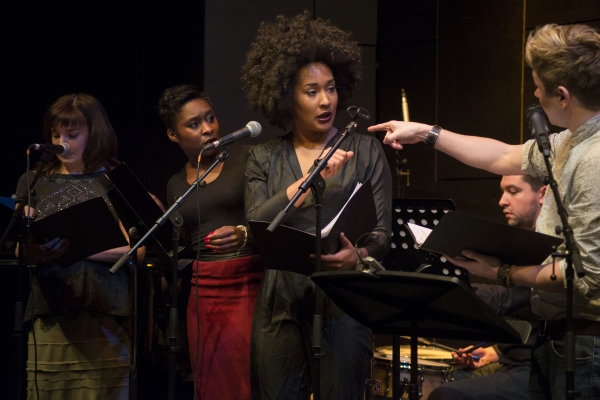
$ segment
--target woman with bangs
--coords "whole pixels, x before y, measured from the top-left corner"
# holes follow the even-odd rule
[[[350,39],[350,34],[321,19],[313,20],[309,12],[291,18],[280,17],[273,23],[262,23],[255,41],[247,55],[242,78],[247,99],[253,109],[262,113],[270,123],[284,129],[291,124],[291,132],[251,149],[246,168],[246,213],[249,220],[271,221],[286,206],[310,172],[315,160],[327,153],[343,132],[333,125],[336,114],[358,85],[361,78],[361,56],[359,46]],[[312,345],[312,319],[314,311],[314,286],[309,277],[285,271],[270,269],[265,271],[255,309],[251,343],[251,368],[252,388],[255,399],[308,399],[311,391],[313,366]],[[381,260],[390,248],[391,212],[391,174],[381,145],[374,137],[355,133],[347,138],[334,154],[321,174],[327,185],[322,200],[323,227],[332,220],[350,196],[357,184],[371,180],[378,224],[356,247],[341,233],[340,238],[341,248],[337,253],[322,255],[322,268],[328,270],[360,269],[361,258],[371,256]],[[323,303],[321,394],[323,399],[362,400],[368,367],[372,352],[372,335],[371,330],[351,318],[325,296]],[[284,224],[311,233],[315,231],[316,211],[308,191],[298,199]]]
[[[127,329],[129,311],[128,272],[123,268],[113,275],[109,273],[109,267],[130,249],[126,246],[101,252],[64,268],[52,261],[69,249],[69,244],[65,239],[56,238],[42,245],[32,240],[24,248],[24,259],[27,264],[36,266],[25,317],[32,325],[28,345],[28,398],[45,400],[60,399],[128,399],[129,356],[130,340]],[[117,166],[117,140],[112,126],[101,103],[92,96],[80,93],[62,96],[51,105],[44,116],[43,127],[44,143],[68,144],[72,150],[69,154],[51,156],[35,186],[35,190],[25,211],[39,220],[58,211],[97,197],[102,197],[117,218],[111,204],[98,180],[101,175]],[[28,181],[33,179],[34,171],[29,171],[20,178],[17,188],[17,198],[27,202]],[[144,257],[144,248],[137,250],[140,258]]]

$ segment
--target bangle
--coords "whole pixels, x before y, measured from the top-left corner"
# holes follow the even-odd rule
[[[439,135],[442,128],[438,125],[434,125],[428,135],[425,141],[425,144],[427,148],[432,149],[434,148]]]
[[[507,277],[509,274],[509,268],[510,268],[509,264],[503,264],[503,265],[499,267],[497,274],[497,284],[504,287],[507,287]]]
[[[242,244],[238,249],[237,254],[238,257],[242,248],[246,245],[248,237],[248,231],[246,226],[242,225],[239,225],[235,227],[241,229],[244,233],[244,238]]]

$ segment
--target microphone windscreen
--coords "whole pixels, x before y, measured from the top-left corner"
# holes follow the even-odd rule
[[[544,114],[543,108],[542,108],[540,104],[536,103],[530,104],[526,111],[526,119],[529,120],[531,116],[532,115],[537,112]]]
[[[364,120],[369,120],[371,116],[369,111],[365,108],[363,107],[359,107],[358,110],[358,117]]]
[[[347,108],[347,112],[350,117],[355,120],[357,119],[368,120],[370,119],[370,113],[366,108],[354,106],[351,106]]]
[[[67,143],[61,143],[60,145],[64,147],[64,152],[61,154],[64,156],[70,155],[72,153],[72,149],[70,145]]]
[[[245,126],[249,129],[251,138],[252,137],[255,137],[259,135],[261,133],[262,129],[261,124],[256,121],[251,121]]]

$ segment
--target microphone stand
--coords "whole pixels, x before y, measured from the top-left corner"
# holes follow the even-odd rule
[[[177,289],[179,237],[180,231],[183,221],[181,217],[175,217],[171,218],[175,212],[198,186],[203,187],[205,186],[204,178],[220,163],[224,161],[229,154],[229,148],[223,148],[221,153],[214,162],[190,187],[183,195],[179,197],[169,209],[162,215],[139,241],[111,267],[110,272],[114,274],[161,225],[169,218],[173,226],[172,274],[170,312],[169,313],[169,351],[168,366],[169,370],[168,383],[168,400],[175,400],[176,355],[179,350],[177,346],[178,328]]]
[[[552,252],[554,266],[554,257],[564,257],[567,261],[567,266],[565,272],[566,283],[567,287],[566,294],[567,298],[565,343],[565,350],[566,394],[568,399],[573,399],[579,395],[579,391],[575,391],[574,375],[575,371],[575,340],[573,306],[573,297],[574,269],[580,278],[584,276],[585,272],[583,268],[579,251],[576,245],[573,232],[568,222],[567,214],[564,208],[557,183],[552,172],[552,167],[549,160],[550,154],[550,146],[549,141],[540,140],[540,135],[534,132],[535,139],[538,145],[539,150],[543,154],[546,167],[548,174],[548,183],[552,190],[556,202],[557,210],[562,226],[556,226],[556,234],[562,233],[565,238],[566,251],[564,253]],[[551,279],[555,281],[556,277],[553,269]]]
[[[31,218],[27,218],[24,231],[22,225],[17,235],[17,241],[20,250],[17,265],[17,300],[15,304],[14,325],[14,332],[12,336],[14,344],[14,368],[15,372],[14,389],[14,399],[21,399],[22,383],[24,379],[24,359],[23,348],[25,332],[23,325],[23,321],[25,309],[24,304],[24,265],[25,267],[24,254],[24,240],[29,237],[29,233],[31,228]],[[12,214],[11,219],[0,240],[0,249],[12,231],[16,223],[18,218],[22,216],[29,197],[35,195],[34,187],[41,175],[43,168],[49,163],[49,157],[45,153],[40,159],[40,168],[37,169],[28,189],[28,194],[18,200],[18,205]]]
[[[321,200],[326,187],[326,183],[320,173],[327,165],[328,161],[346,138],[349,135],[353,133],[357,124],[354,120],[346,126],[344,131],[338,140],[327,154],[320,161],[315,159],[315,168],[309,176],[299,187],[297,192],[288,204],[275,218],[267,228],[268,232],[273,233],[286,217],[288,212],[294,205],[299,197],[310,188],[313,191],[316,214],[315,247],[315,257],[316,259],[315,272],[321,272],[321,250],[322,208]],[[321,289],[317,286],[315,289],[315,309],[313,319],[313,354],[314,360],[313,385],[313,390],[314,400],[321,400],[320,388],[321,364],[320,362],[324,355],[322,352],[322,314]]]
[[[132,275],[133,283],[132,287],[133,295],[130,304],[132,312],[130,316],[130,328],[132,333],[131,342],[131,359],[129,373],[129,400],[137,400],[138,396],[138,368],[137,363],[138,341],[138,331],[139,327],[138,318],[138,261],[137,252],[133,252],[131,259],[131,263],[133,267]],[[128,234],[130,241],[130,246],[139,238],[137,227],[132,227],[128,230]]]

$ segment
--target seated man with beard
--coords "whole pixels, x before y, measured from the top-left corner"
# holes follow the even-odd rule
[[[528,389],[531,360],[531,351],[537,335],[538,318],[531,312],[530,305],[531,289],[523,286],[513,286],[509,288],[497,285],[472,283],[472,285],[478,296],[502,316],[510,315],[513,319],[530,323],[532,330],[526,345],[512,345],[502,344],[474,350],[471,354],[452,354],[456,364],[462,365],[463,369],[454,370],[453,382],[437,387],[429,396],[429,400],[444,399],[461,400],[472,399],[528,399]],[[529,175],[512,175],[503,177],[500,186],[503,194],[499,202],[509,225],[534,231],[544,198],[546,187],[540,180]],[[460,353],[468,349],[459,349]]]

